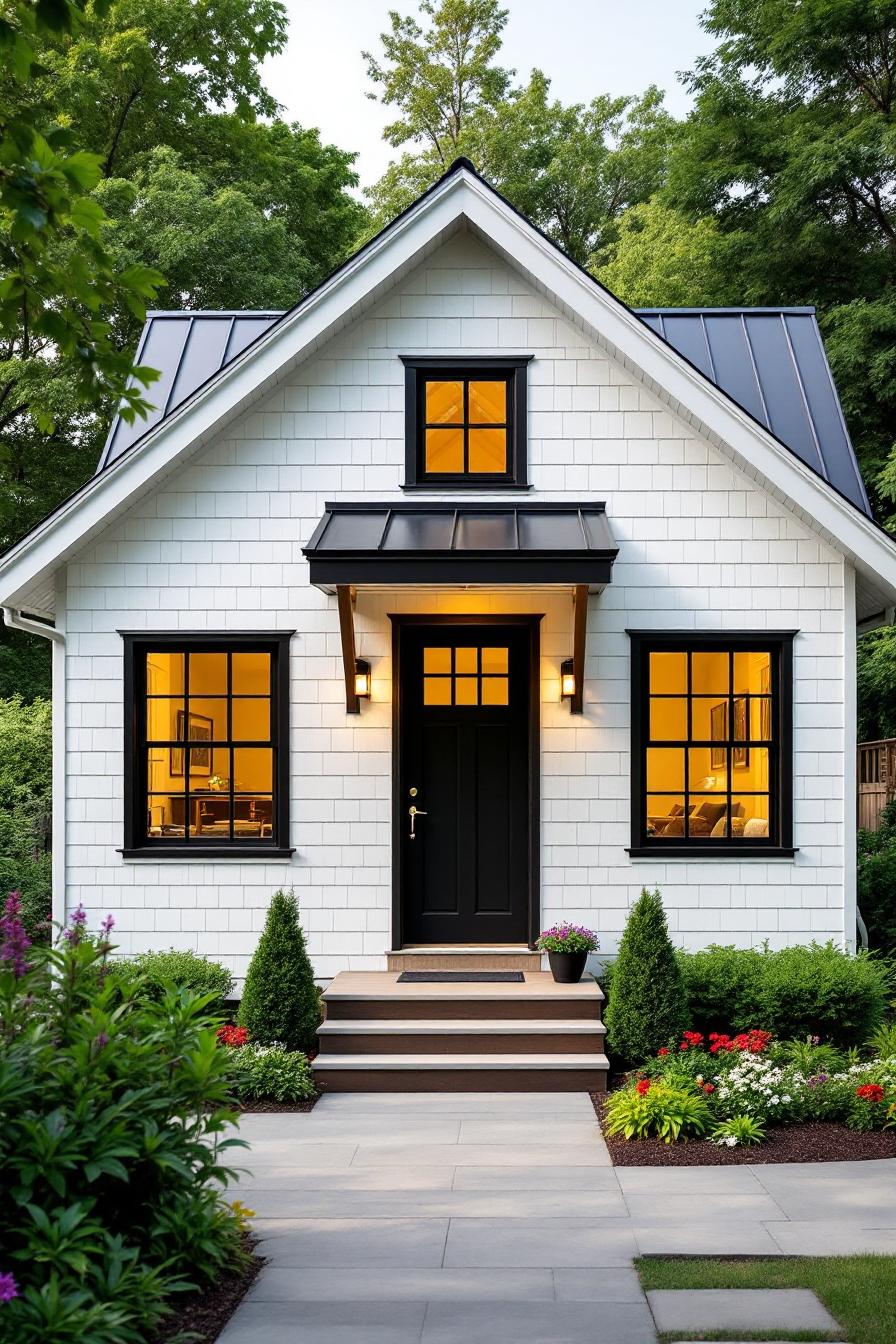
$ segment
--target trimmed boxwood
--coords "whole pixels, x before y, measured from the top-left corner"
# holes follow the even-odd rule
[[[239,1024],[246,1027],[254,1041],[267,1045],[279,1044],[291,1051],[312,1052],[317,1046],[316,1032],[320,1022],[320,997],[307,953],[295,895],[278,890],[272,899],[264,929],[248,970],[238,1016]]]
[[[149,951],[130,959],[117,960],[112,965],[112,974],[120,983],[136,987],[141,997],[157,1001],[162,999],[168,986],[186,989],[197,995],[213,994],[216,998],[210,1003],[208,1011],[212,1014],[220,1012],[233,987],[233,977],[226,967],[188,950],[170,949],[166,951]]]
[[[687,1013],[680,971],[669,935],[666,918],[659,892],[644,889],[631,911],[620,943],[619,954],[613,968],[611,993],[605,1015],[608,1047],[617,1062],[630,1067],[653,1054],[687,1025]]]

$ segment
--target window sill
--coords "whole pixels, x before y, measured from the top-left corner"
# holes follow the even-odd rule
[[[673,859],[684,860],[705,859],[740,860],[748,858],[760,861],[772,859],[792,859],[799,851],[797,847],[770,847],[765,848],[743,845],[727,845],[723,848],[709,845],[695,845],[691,847],[677,846],[644,845],[627,848],[625,852],[633,859]]]
[[[532,484],[503,481],[474,481],[464,479],[460,480],[447,480],[443,482],[406,482],[400,484],[400,490],[407,492],[419,492],[435,494],[453,494],[460,491],[481,493],[502,492],[530,492],[533,488]]]
[[[294,847],[268,847],[240,845],[202,846],[190,844],[181,846],[146,846],[134,848],[121,848],[117,851],[124,859],[156,862],[194,860],[206,861],[215,860],[248,860],[267,861],[288,858],[295,852]]]

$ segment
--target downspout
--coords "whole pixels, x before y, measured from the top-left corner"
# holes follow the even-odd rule
[[[64,925],[66,917],[66,785],[65,774],[66,746],[66,659],[65,635],[60,629],[41,621],[24,616],[19,610],[4,606],[2,610],[4,623],[7,627],[48,639],[52,642],[52,853],[51,863],[52,883],[52,921],[59,926]]]

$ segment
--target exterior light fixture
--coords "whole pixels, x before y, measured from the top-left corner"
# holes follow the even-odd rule
[[[574,667],[574,662],[572,658],[566,658],[561,665],[561,697],[564,699],[570,699],[575,695],[576,685]]]
[[[355,663],[355,693],[358,698],[370,699],[370,665],[368,661],[360,658],[356,658]]]

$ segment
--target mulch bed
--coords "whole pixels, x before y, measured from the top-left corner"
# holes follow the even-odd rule
[[[239,1111],[246,1114],[257,1113],[301,1113],[311,1111],[320,1099],[320,1093],[307,1101],[289,1102],[284,1102],[257,1100],[240,1105]]]
[[[604,1136],[613,1164],[619,1166],[704,1166],[802,1162],[857,1161],[896,1157],[896,1131],[866,1133],[856,1132],[839,1123],[813,1122],[768,1129],[766,1140],[759,1145],[722,1147],[700,1139],[668,1144],[659,1139],[626,1140],[620,1136]],[[603,1122],[606,1094],[592,1093],[592,1099],[599,1121]]]
[[[150,1337],[148,1344],[164,1344],[186,1333],[192,1344],[214,1344],[234,1313],[262,1267],[264,1260],[253,1253],[257,1239],[247,1233],[243,1238],[244,1248],[251,1257],[244,1271],[227,1273],[213,1285],[195,1292],[178,1294],[172,1299],[173,1311],[162,1327]]]

